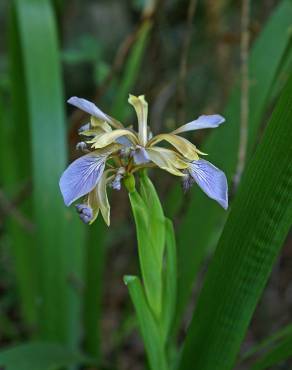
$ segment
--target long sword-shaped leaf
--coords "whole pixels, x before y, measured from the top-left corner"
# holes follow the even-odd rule
[[[288,359],[292,359],[292,335],[290,335],[290,336],[281,341],[277,346],[270,350],[266,353],[251,366],[250,370],[266,370],[271,369],[272,366],[279,364],[283,362]]]
[[[88,363],[89,359],[77,352],[64,347],[57,343],[41,342],[31,342],[3,350],[0,354],[0,367],[9,370],[55,370],[79,363]]]
[[[284,0],[275,11],[265,28],[254,45],[250,58],[250,100],[249,133],[249,155],[256,140],[256,136],[272,85],[291,36],[290,31],[292,15],[292,1]],[[211,242],[218,239],[226,214],[214,202],[210,200],[198,189],[194,188],[191,201],[178,233],[178,266],[179,274],[178,284],[179,288],[178,293],[178,317],[181,315],[191,291],[194,279]],[[213,131],[202,150],[210,154],[210,159],[214,158],[214,161],[226,174],[231,181],[236,166],[239,131],[240,92],[237,88],[233,94],[225,112],[226,123],[221,127]]]
[[[151,370],[168,370],[165,354],[165,349],[163,343],[163,337],[158,328],[157,322],[154,317],[148,305],[144,292],[143,288],[140,281],[138,277],[134,276],[124,276],[124,282],[128,287],[132,301],[134,305],[136,313],[138,318],[140,330],[142,335],[146,350],[149,360]]]
[[[292,76],[286,86],[269,123],[261,143],[245,173],[233,206],[209,269],[206,278],[187,336],[180,366],[180,370],[192,368],[195,363],[198,370],[230,370],[234,367],[234,363],[254,310],[269,276],[274,262],[292,223],[292,125]]]
[[[100,360],[100,322],[102,306],[101,303],[103,287],[103,277],[105,258],[105,233],[106,235],[104,221],[99,217],[91,227],[92,229],[89,233],[89,238],[87,242],[86,255],[85,289],[84,292],[84,311],[83,315],[84,327],[84,332],[85,352],[92,356],[98,361]]]
[[[79,339],[79,308],[78,284],[81,277],[83,260],[81,244],[82,234],[78,225],[73,225],[75,219],[63,205],[58,186],[58,180],[67,163],[63,103],[63,98],[55,23],[50,1],[46,0],[14,0],[13,5],[15,11],[19,36],[26,90],[26,96],[31,138],[32,170],[33,178],[33,201],[36,230],[35,240],[37,247],[37,259],[36,264],[39,276],[39,324],[42,338],[53,340],[59,340],[74,345]]]

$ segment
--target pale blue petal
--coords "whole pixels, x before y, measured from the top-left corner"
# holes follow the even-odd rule
[[[89,123],[87,123],[83,125],[78,129],[79,134],[80,133],[82,133],[84,131],[90,130],[91,126],[91,124]]]
[[[76,97],[71,97],[67,102],[72,105],[80,109],[97,118],[104,121],[108,122],[112,122],[111,118],[100,110],[95,104],[85,99]]]
[[[76,200],[81,197],[89,193],[96,185],[100,179],[104,170],[106,158],[106,156],[97,156],[96,154],[90,153],[91,154],[85,155],[71,163],[62,175],[59,184],[64,200],[65,204],[68,206]]]
[[[216,200],[224,209],[228,209],[228,186],[226,177],[223,171],[222,171],[217,168],[212,164],[205,160],[201,159],[196,161],[191,162],[188,169],[190,174],[203,191],[212,199]]]
[[[130,147],[134,144],[125,136],[121,136],[115,140],[118,143],[126,147]]]
[[[225,118],[220,115],[216,114],[214,115],[201,115],[199,118],[184,125],[175,130],[173,133],[180,133],[189,131],[202,129],[209,128],[215,128],[217,127],[224,122],[225,122]]]
[[[139,165],[140,164],[144,164],[149,162],[150,160],[150,158],[145,148],[141,147],[137,147],[133,152],[133,156],[135,164]]]

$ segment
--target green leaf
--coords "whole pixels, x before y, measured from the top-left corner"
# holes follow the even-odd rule
[[[0,126],[1,153],[0,160],[1,169],[0,179],[3,190],[3,195],[11,203],[28,187],[31,176],[30,151],[30,141],[28,125],[26,93],[22,60],[19,48],[19,40],[15,15],[10,12],[9,23],[9,40],[10,80],[11,108],[7,103],[3,109],[3,121]],[[28,228],[14,217],[13,213],[5,214],[7,221],[8,240],[11,246],[11,252],[14,264],[18,291],[20,298],[21,311],[26,325],[36,326],[37,317],[36,302],[37,298],[36,283],[36,269],[35,256],[36,252],[33,238],[32,227]],[[16,206],[17,211],[21,213],[22,218],[33,225],[32,214],[32,201],[26,197],[22,197],[21,202]]]
[[[180,370],[191,368],[194,362],[199,370],[233,370],[237,354],[256,306],[272,269],[273,265],[291,225],[292,219],[292,145],[292,76],[291,76],[276,106],[261,142],[245,173],[215,254],[209,268],[187,336],[180,365]]]
[[[125,276],[124,279],[125,284],[128,286],[129,292],[137,314],[140,329],[149,361],[150,366],[152,370],[167,370],[167,366],[166,362],[165,351],[163,344],[163,336],[160,332],[158,328],[158,324],[153,315],[147,303],[143,289],[140,281],[138,277],[134,276]]]
[[[164,283],[163,288],[163,300],[162,323],[166,339],[169,334],[172,327],[175,314],[176,303],[177,293],[177,271],[176,248],[175,235],[173,225],[170,219],[165,219],[166,243],[166,247],[165,268],[163,272]]]
[[[292,335],[292,326],[291,324],[287,326],[277,331],[277,332],[270,336],[266,338],[261,342],[260,343],[255,345],[247,351],[245,352],[241,358],[241,361],[244,361],[259,352],[265,350],[281,340],[286,337]]]
[[[135,221],[138,244],[138,249],[140,265],[141,266],[142,278],[145,288],[147,299],[150,306],[157,318],[159,317],[161,312],[162,290],[162,267],[161,260],[156,250],[155,246],[151,237],[152,233],[149,217],[148,208],[137,191],[129,192],[130,201]]]
[[[28,158],[31,152],[33,188],[33,207],[36,230],[34,241],[36,248],[34,267],[37,271],[37,283],[39,283],[39,292],[37,299],[39,310],[39,323],[41,338],[48,340],[57,340],[75,346],[79,341],[79,322],[80,300],[78,288],[82,276],[83,254],[82,242],[83,232],[78,219],[72,215],[73,210],[67,210],[62,201],[58,185],[60,175],[67,165],[67,151],[64,112],[64,98],[62,89],[60,64],[55,22],[50,0],[14,0],[12,4],[16,22],[16,29],[19,39],[19,43],[24,81],[20,80],[19,84],[23,83],[26,88],[24,92],[28,110],[21,111],[23,97],[18,94],[14,108],[28,117],[31,139],[31,148],[24,158]],[[16,124],[21,125],[21,118]]]
[[[140,176],[140,193],[143,200],[145,204],[148,215],[148,228],[149,226],[148,238],[151,238],[151,244],[153,247],[160,265],[159,270],[162,271],[163,258],[165,243],[165,219],[162,207],[159,198],[155,189],[151,181],[147,175],[146,172],[142,172]]]
[[[102,308],[101,301],[103,289],[103,277],[105,258],[105,224],[101,217],[99,217],[90,228],[89,239],[86,244],[86,266],[85,277],[84,300],[84,310],[83,314],[84,328],[84,347],[86,352],[100,361],[100,345],[101,341],[100,334],[100,323],[102,312]]]
[[[290,45],[292,9],[292,2],[288,0],[283,0],[275,11],[255,43],[250,56],[250,106],[248,151],[249,157],[257,137],[257,132],[267,105],[269,96],[286,50]],[[177,320],[181,316],[191,292],[194,279],[211,244],[215,245],[218,239],[227,214],[213,201],[207,198],[200,189],[194,186],[186,214],[180,226],[177,238],[178,242],[178,307]],[[226,174],[230,183],[236,167],[239,135],[240,89],[236,88],[224,113],[226,123],[212,132],[202,149],[209,154],[210,161],[223,170]],[[196,233],[194,241],[193,229]],[[171,197],[177,197],[174,193]]]
[[[270,350],[266,353],[251,366],[250,370],[261,370],[270,369],[271,367],[281,363],[288,359],[292,358],[292,336],[290,333],[290,336],[282,341],[276,346]]]
[[[6,370],[57,370],[65,366],[75,365],[79,363],[88,363],[89,359],[74,351],[55,343],[35,342],[30,343],[19,345],[0,352],[0,367]]]

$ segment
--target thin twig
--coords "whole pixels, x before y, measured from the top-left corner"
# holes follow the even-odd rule
[[[186,98],[186,89],[185,85],[187,73],[187,66],[188,58],[191,42],[193,27],[193,21],[197,4],[197,0],[190,0],[189,3],[187,15],[187,20],[185,36],[183,41],[179,73],[178,77],[177,94],[177,117],[178,123],[184,122],[185,118],[185,112],[183,108]]]
[[[241,71],[241,89],[240,112],[240,135],[239,139],[238,160],[236,172],[234,178],[234,189],[236,189],[239,183],[245,166],[246,160],[246,156],[248,140],[248,130],[249,108],[249,68],[248,64],[250,35],[249,31],[250,13],[250,0],[242,0],[241,27],[241,45],[240,49]]]

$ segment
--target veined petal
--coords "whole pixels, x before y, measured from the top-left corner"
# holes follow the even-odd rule
[[[171,144],[173,146],[186,158],[192,161],[193,160],[198,160],[199,158],[197,150],[195,146],[190,142],[186,139],[173,134],[159,134],[149,141],[148,146],[150,147],[164,140]]]
[[[138,120],[138,135],[142,146],[145,146],[147,142],[147,124],[148,106],[147,102],[145,100],[144,95],[141,95],[137,97],[133,95],[130,94],[129,97],[128,101],[134,108],[136,112]]]
[[[102,148],[114,142],[119,138],[125,136],[129,138],[133,143],[137,144],[138,140],[136,134],[129,130],[125,129],[118,129],[111,132],[98,135],[90,141],[88,142],[93,144],[92,147],[95,148]]]
[[[103,155],[99,155],[95,153],[91,153],[81,157],[73,162],[68,167],[61,176],[59,184],[64,200],[65,204],[68,206],[76,200],[81,197],[89,193],[96,185],[100,179],[104,170],[106,158],[107,157]]]
[[[95,104],[85,99],[77,97],[74,96],[67,100],[68,103],[82,110],[100,120],[103,122],[105,121],[115,127],[120,128],[124,126],[120,123],[120,122],[101,111]]]
[[[188,167],[188,163],[184,162],[179,156],[178,154],[171,150],[164,148],[153,147],[149,148],[146,148],[147,153],[152,162],[153,162],[159,167],[169,172],[174,175],[179,176],[184,176],[184,174],[180,171],[178,170],[183,169],[184,169]]]
[[[224,122],[225,122],[225,118],[220,115],[217,114],[213,115],[202,115],[197,119],[186,124],[180,127],[171,133],[176,134],[189,131],[202,129],[209,128],[213,128],[217,127]]]
[[[206,194],[212,199],[216,200],[224,209],[228,209],[228,186],[226,177],[223,171],[220,170],[212,164],[206,160],[200,159],[201,160],[191,162],[188,171],[195,181]]]

